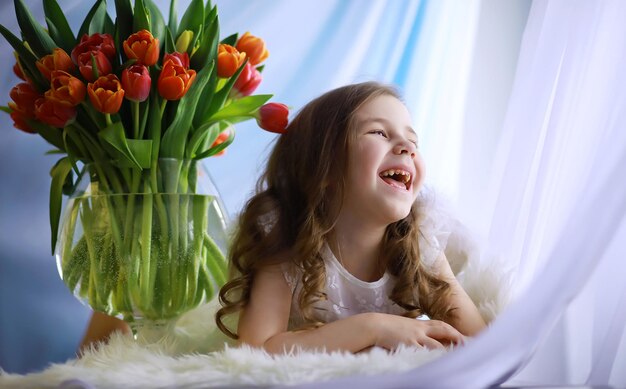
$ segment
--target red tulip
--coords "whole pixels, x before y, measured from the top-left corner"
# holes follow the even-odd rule
[[[78,45],[72,50],[71,57],[75,64],[79,65],[79,56],[84,53],[95,51],[98,52],[102,52],[109,61],[113,59],[116,54],[113,37],[109,34],[102,34],[96,33],[89,36],[86,34],[83,35]]]
[[[45,56],[40,59],[35,63],[37,67],[47,80],[51,80],[51,73],[55,70],[59,70],[69,72],[74,70],[75,66],[70,57],[63,49],[59,48],[54,48],[53,53]]]
[[[14,100],[8,103],[8,105],[12,111],[10,115],[14,122],[14,127],[29,133],[36,133],[28,124],[26,120],[35,118],[35,102],[42,97],[29,83],[18,83],[10,92],[10,97]]]
[[[35,110],[36,118],[40,121],[54,127],[61,128],[65,127],[75,119],[76,115],[76,108],[63,105],[52,99],[44,98],[40,98],[35,103]]]
[[[12,118],[14,122],[13,126],[16,128],[28,133],[36,133],[35,129],[34,131],[28,124],[26,120],[31,119],[20,111],[15,110],[10,113],[10,117]]]
[[[236,47],[239,52],[244,52],[248,57],[250,63],[254,66],[261,63],[270,55],[266,47],[265,43],[262,39],[252,35],[248,31],[237,41]]]
[[[288,122],[289,109],[285,104],[279,103],[269,103],[260,107],[257,112],[256,119],[259,126],[267,131],[281,134],[285,133]]]
[[[177,65],[175,60],[170,59],[164,64],[157,83],[159,93],[165,100],[178,100],[186,94],[196,77],[196,72],[192,69],[185,69],[182,65]]]
[[[92,67],[92,55],[94,56],[99,77],[107,75],[112,72],[112,66],[109,60],[106,56],[102,51],[93,51],[80,54],[78,58],[78,62],[79,70],[83,77],[88,81],[94,81],[95,79]]]
[[[89,83],[87,89],[90,100],[95,109],[102,113],[113,114],[118,112],[122,103],[124,95],[124,91],[118,78],[112,74],[100,77],[93,83]]]
[[[232,92],[233,97],[237,97],[248,96],[252,94],[256,89],[262,81],[262,77],[260,72],[248,62],[244,67],[237,80],[234,84]]]
[[[8,103],[8,104],[12,111],[18,111],[29,118],[35,118],[35,102],[43,96],[35,90],[31,84],[23,82],[25,83],[20,83],[13,87],[10,92],[10,96],[13,101]]]
[[[139,102],[145,101],[149,96],[151,85],[151,78],[148,69],[145,65],[135,64],[124,70],[121,76],[121,85],[125,92],[125,97],[129,100]]]
[[[218,76],[224,78],[228,78],[232,76],[246,59],[246,53],[240,53],[237,49],[232,46],[225,44],[220,44],[218,47],[217,72]]]
[[[47,98],[55,100],[61,104],[68,106],[75,106],[79,104],[84,100],[86,92],[85,84],[79,79],[64,71],[56,70],[51,73],[51,89],[46,94]]]
[[[13,71],[16,76],[21,79],[25,81],[27,81],[26,77],[24,75],[20,65],[16,62],[13,67]]]
[[[152,66],[157,62],[159,55],[159,40],[152,35],[148,30],[142,30],[130,35],[123,43],[124,52],[129,59],[136,59],[138,63],[148,66]]]
[[[189,68],[189,62],[190,62],[188,53],[186,52],[182,53],[178,52],[175,52],[171,53],[166,53],[164,56],[163,61],[164,65],[168,60],[173,59],[174,63],[187,69]]]

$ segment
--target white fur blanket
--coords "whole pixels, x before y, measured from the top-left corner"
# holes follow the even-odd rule
[[[421,348],[403,348],[393,353],[378,349],[362,354],[311,352],[294,352],[285,355],[271,356],[262,351],[245,347],[237,348],[225,343],[227,339],[215,328],[213,315],[216,307],[215,301],[185,314],[168,337],[155,344],[143,345],[129,336],[114,335],[108,343],[86,353],[82,358],[51,366],[41,372],[26,375],[8,374],[0,370],[0,388],[36,387],[40,388],[61,387],[65,388],[116,387],[200,387],[293,384],[315,382],[353,375],[368,375],[406,371],[417,367],[441,355],[447,351],[431,351]],[[465,231],[457,227],[447,240],[446,253],[458,278],[488,323],[508,304],[510,287],[509,274],[494,262],[478,260],[476,247]]]

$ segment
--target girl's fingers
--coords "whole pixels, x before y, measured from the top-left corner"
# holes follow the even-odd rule
[[[459,344],[463,343],[464,339],[462,334],[452,327],[448,325],[435,325],[437,326],[432,326],[427,330],[426,334],[430,337],[441,340],[448,340],[454,343]]]
[[[445,348],[441,343],[434,339],[429,337],[426,337],[420,340],[420,344],[425,347],[432,350],[437,349],[443,349]]]

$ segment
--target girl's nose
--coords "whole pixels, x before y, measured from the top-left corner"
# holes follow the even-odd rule
[[[406,140],[402,140],[397,143],[394,147],[393,152],[398,155],[405,154],[410,155],[411,158],[415,157],[416,153],[416,146],[411,142]]]

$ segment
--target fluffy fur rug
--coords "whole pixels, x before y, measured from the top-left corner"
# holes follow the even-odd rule
[[[177,387],[246,386],[306,383],[353,375],[370,375],[406,371],[417,367],[441,355],[447,351],[431,351],[421,348],[403,348],[391,354],[379,349],[356,355],[345,353],[297,352],[279,356],[271,356],[260,350],[234,347],[212,324],[216,303],[212,302],[188,313],[181,318],[168,336],[156,343],[149,344],[150,334],[143,334],[145,341],[136,341],[130,336],[114,335],[109,343],[86,352],[82,358],[51,366],[44,371],[23,376],[0,371],[0,388],[36,387],[40,388],[61,387],[65,388],[116,387]],[[479,260],[477,248],[465,229],[458,225],[448,228],[446,254],[456,275],[489,323],[509,301],[510,282],[509,273],[493,261]]]

